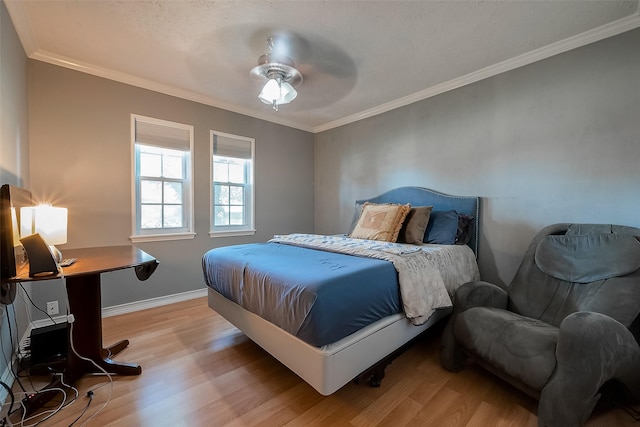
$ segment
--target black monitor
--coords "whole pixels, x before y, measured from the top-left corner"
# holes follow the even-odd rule
[[[0,279],[7,279],[16,276],[16,266],[27,262],[23,247],[18,238],[20,222],[20,208],[33,205],[30,191],[22,188],[5,184],[0,187]]]

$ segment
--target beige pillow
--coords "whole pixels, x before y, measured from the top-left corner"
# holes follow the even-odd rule
[[[434,206],[420,206],[418,207],[411,207],[410,211],[405,219],[398,237],[397,241],[400,242],[414,244],[422,244],[432,210]]]
[[[410,205],[386,204],[375,204],[367,202],[363,206],[362,212],[356,225],[349,237],[356,238],[382,241],[395,242],[405,219],[410,210]]]

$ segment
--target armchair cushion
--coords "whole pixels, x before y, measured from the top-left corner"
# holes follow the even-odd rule
[[[454,334],[459,341],[473,353],[498,370],[518,379],[528,386],[539,391],[548,381],[556,367],[556,343],[559,331],[557,328],[535,319],[529,318],[501,309],[482,307],[475,307],[467,310],[457,317],[454,327]]]

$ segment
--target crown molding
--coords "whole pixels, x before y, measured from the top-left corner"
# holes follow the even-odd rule
[[[270,115],[257,113],[251,110],[227,103],[221,102],[201,94],[124,73],[111,70],[90,64],[77,61],[55,54],[40,49],[33,31],[25,8],[27,2],[19,1],[5,1],[9,15],[27,56],[32,59],[60,66],[85,73],[127,84],[184,99],[252,117],[258,119],[312,133],[312,127]]]
[[[381,105],[350,116],[314,127],[312,133],[318,133],[345,125],[381,114],[479,81],[557,55],[631,30],[640,27],[640,9],[635,14],[551,44],[476,71]]]
[[[42,51],[38,51],[30,56],[31,59],[37,60],[71,69],[96,76],[145,89],[191,101],[259,119],[297,129],[309,132],[312,132],[312,128],[299,123],[280,119],[267,114],[263,114],[231,104],[222,102],[201,94],[143,78],[74,60],[48,52]]]

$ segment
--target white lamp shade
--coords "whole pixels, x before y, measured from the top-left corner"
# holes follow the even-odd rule
[[[67,242],[67,222],[68,212],[66,208],[53,207],[48,205],[41,205],[33,207],[23,207],[20,211],[20,220],[21,238],[38,232],[45,240],[48,244],[52,245],[63,244]]]
[[[263,103],[271,105],[275,101],[277,105],[277,103],[281,96],[281,89],[276,79],[269,79],[260,93],[258,97]]]
[[[281,97],[280,101],[276,102],[279,104],[287,104],[295,99],[297,95],[297,91],[294,89],[292,85],[287,82],[283,82],[281,85]]]
[[[277,105],[288,104],[296,98],[297,92],[290,83],[285,81],[280,83],[275,79],[269,79],[258,96],[263,103],[270,105]]]

